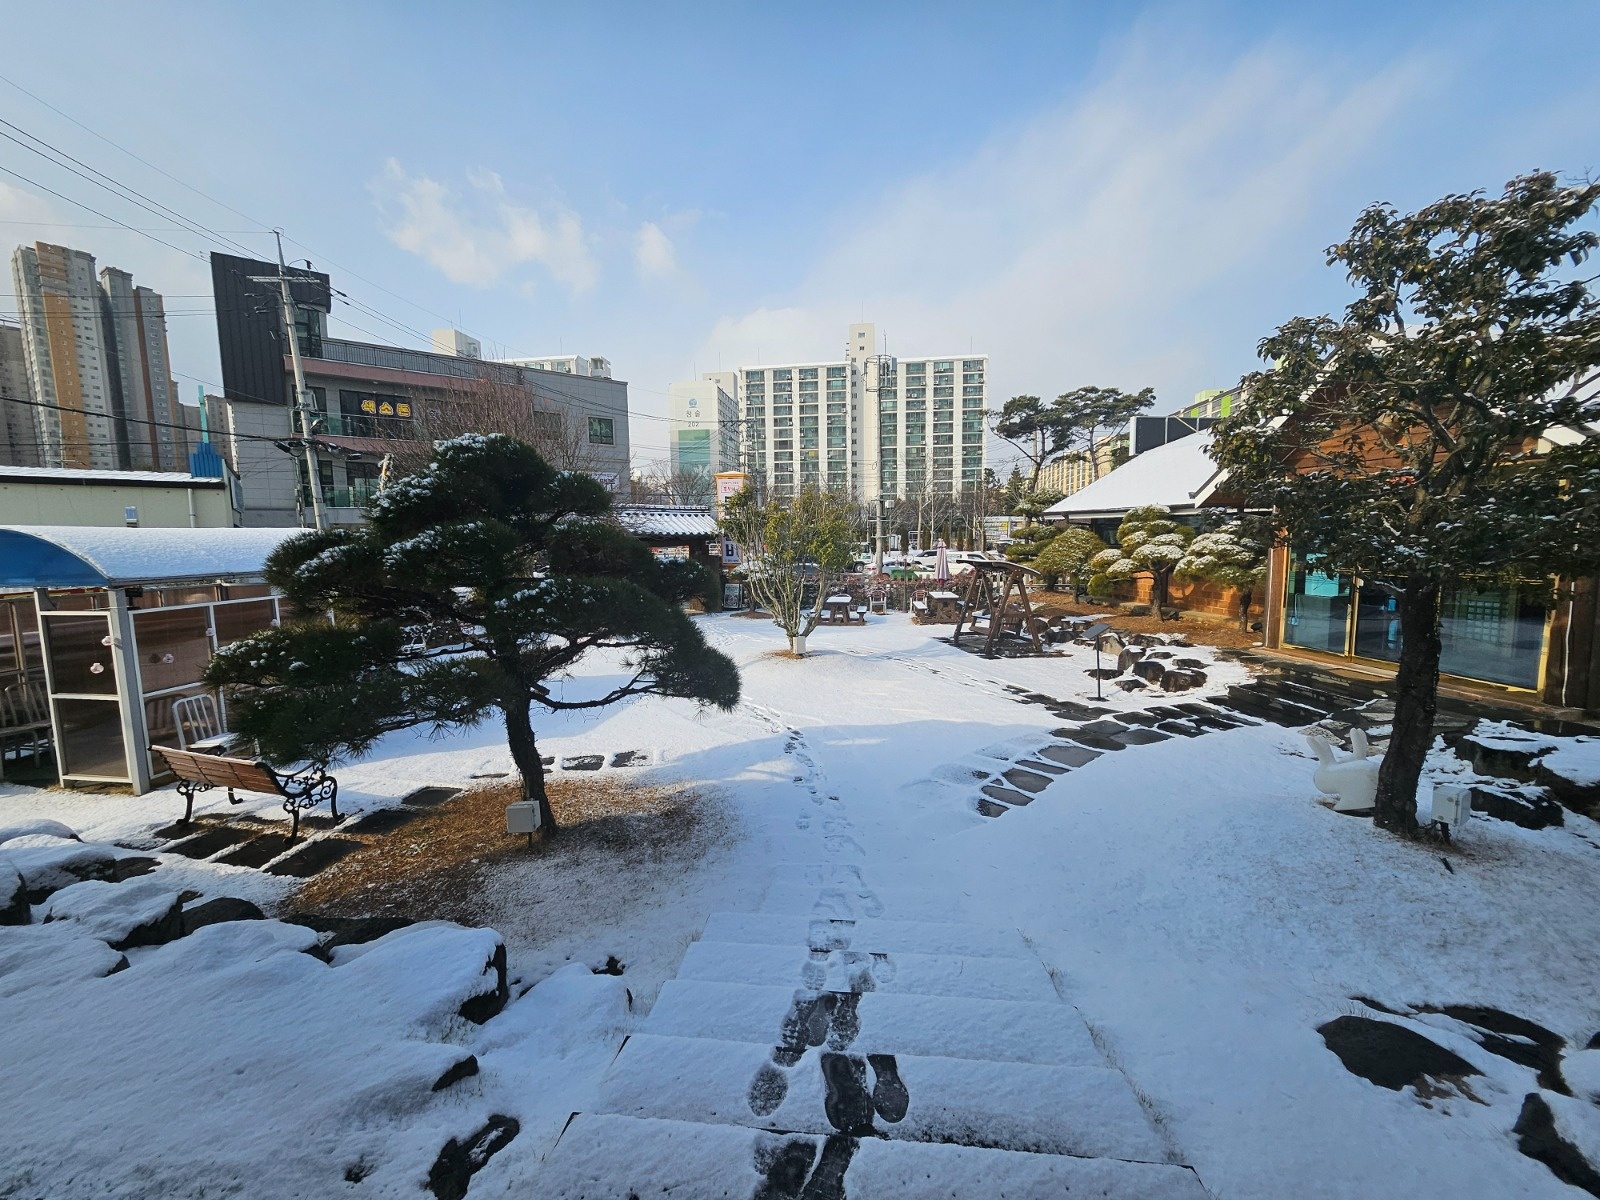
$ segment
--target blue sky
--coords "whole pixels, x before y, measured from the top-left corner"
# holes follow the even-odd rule
[[[1542,166],[1576,177],[1600,170],[1599,6],[1552,4],[810,4],[806,5],[66,4],[7,6],[0,73],[67,117],[0,82],[0,116],[243,246],[269,254],[274,224],[364,308],[338,307],[335,329],[357,338],[420,344],[431,327],[454,322],[505,354],[602,353],[631,384],[636,461],[664,457],[666,385],[720,365],[833,356],[851,320],[876,320],[893,353],[989,352],[995,402],[1022,391],[1049,396],[1084,384],[1155,387],[1164,407],[1251,370],[1257,341],[1293,314],[1333,310],[1346,294],[1321,254],[1372,200],[1412,207]],[[218,379],[205,264],[206,239],[178,230],[2,141],[0,180],[0,239],[57,241],[87,249],[169,296],[171,343],[185,392]],[[179,250],[106,224],[39,185],[160,236]],[[91,135],[68,116],[169,173],[187,188]]]

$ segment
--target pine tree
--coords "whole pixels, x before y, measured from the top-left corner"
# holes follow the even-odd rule
[[[1090,561],[1094,570],[1113,579],[1128,579],[1147,573],[1152,579],[1151,597],[1153,610],[1159,617],[1167,606],[1169,582],[1175,569],[1183,557],[1195,533],[1192,529],[1172,519],[1168,509],[1158,504],[1132,508],[1124,517],[1117,531],[1118,546],[1099,553]]]
[[[283,543],[268,559],[266,575],[301,618],[227,646],[213,658],[206,679],[219,686],[244,686],[232,708],[237,730],[257,740],[268,759],[328,761],[365,754],[384,733],[417,726],[470,726],[499,711],[526,799],[538,802],[544,828],[555,829],[531,715],[535,705],[553,711],[602,707],[630,696],[653,694],[686,698],[730,710],[740,697],[738,672],[729,659],[708,646],[680,603],[707,590],[710,578],[696,563],[661,561],[609,519],[610,500],[602,485],[586,475],[554,469],[530,446],[506,435],[469,435],[438,443],[428,464],[379,494],[367,525],[300,534]],[[623,676],[597,695],[571,700],[550,683],[594,650],[620,651]]]
[[[1247,377],[1232,413],[1218,428],[1213,455],[1230,470],[1229,488],[1253,507],[1272,508],[1290,543],[1324,570],[1393,581],[1401,635],[1392,737],[1379,774],[1375,822],[1404,836],[1418,835],[1415,794],[1433,734],[1441,656],[1440,613],[1445,590],[1464,578],[1541,583],[1556,575],[1582,576],[1600,567],[1600,440],[1593,435],[1600,412],[1594,372],[1600,365],[1600,305],[1580,267],[1600,243],[1588,223],[1600,198],[1600,182],[1562,186],[1552,173],[1536,173],[1510,181],[1501,196],[1451,195],[1410,215],[1376,204],[1362,214],[1347,240],[1327,251],[1358,293],[1341,316],[1298,317],[1261,342],[1259,352],[1274,367]]]
[[[1211,581],[1235,589],[1239,595],[1239,619],[1241,632],[1248,632],[1249,612],[1255,590],[1259,587],[1265,573],[1267,543],[1243,522],[1233,522],[1221,528],[1197,535],[1174,570],[1175,578]]]
[[[1087,584],[1090,560],[1106,549],[1104,542],[1090,530],[1081,526],[1069,526],[1051,539],[1033,561],[1033,565],[1044,577],[1046,587],[1054,589],[1061,578],[1067,579],[1075,595],[1083,591]]]

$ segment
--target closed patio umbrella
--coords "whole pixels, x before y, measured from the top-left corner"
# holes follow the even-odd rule
[[[941,584],[947,584],[951,577],[949,568],[946,543],[940,538],[935,544],[934,579]]]

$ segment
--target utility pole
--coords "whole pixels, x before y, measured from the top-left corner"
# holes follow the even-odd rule
[[[302,447],[315,528],[320,531],[326,528],[312,430],[314,415],[305,381],[298,341],[293,302],[282,247],[281,230],[274,230],[277,241],[279,271],[277,277],[250,277],[253,282],[278,282],[283,318],[289,342],[295,384],[296,406],[299,415]]]

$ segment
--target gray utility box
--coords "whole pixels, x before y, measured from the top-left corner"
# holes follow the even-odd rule
[[[509,804],[506,810],[506,831],[511,834],[531,834],[538,830],[540,824],[539,805],[531,800]]]

